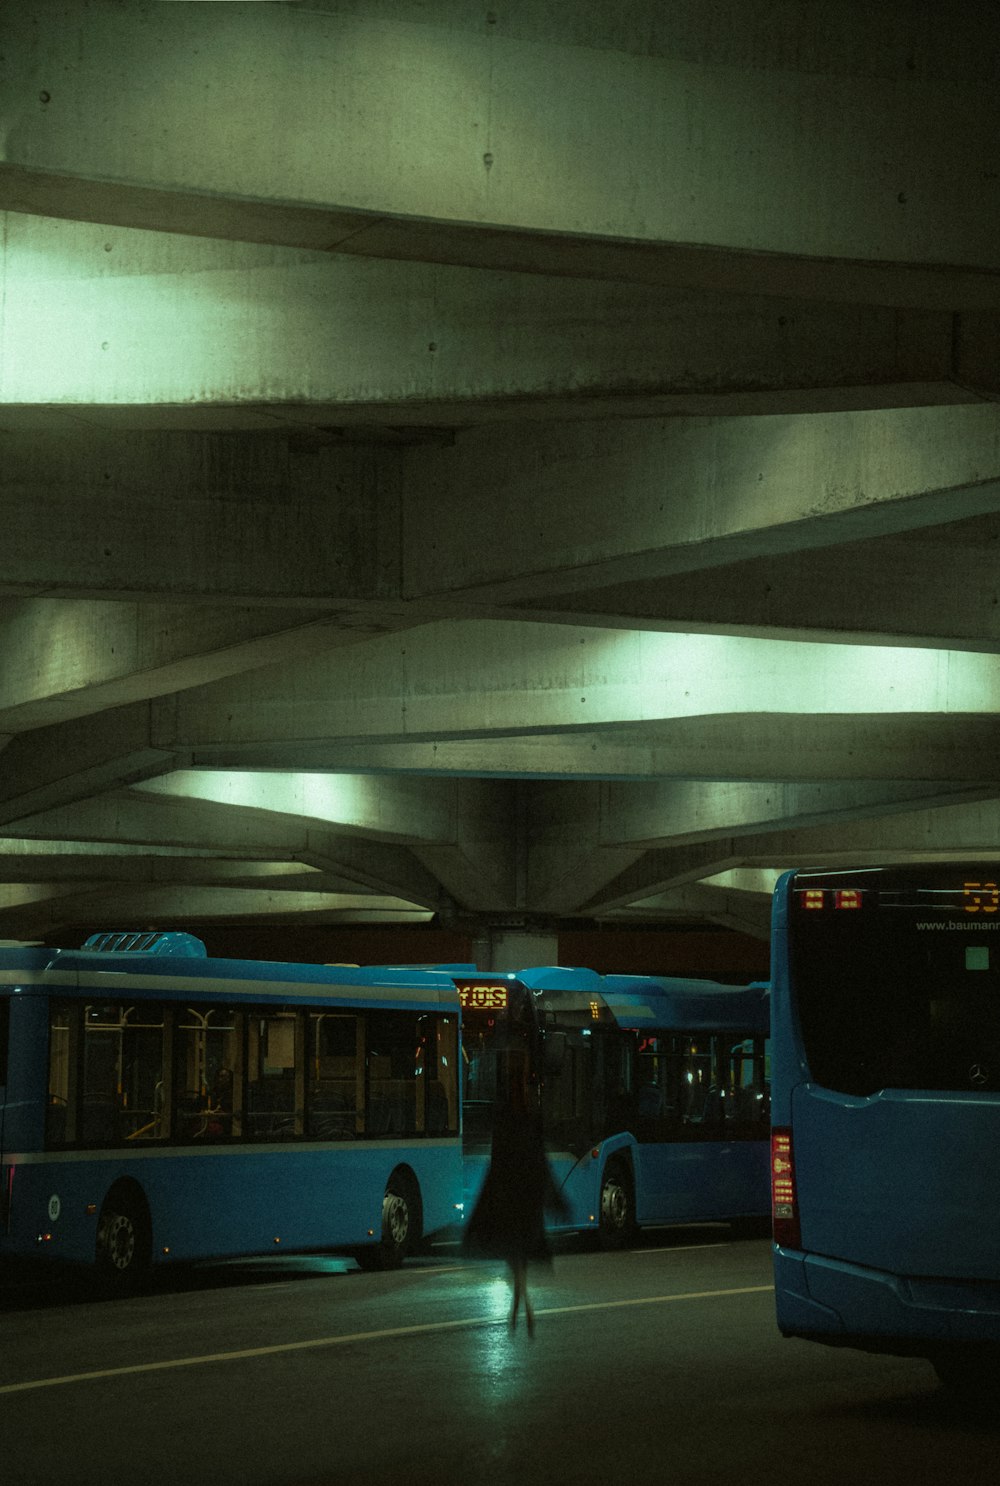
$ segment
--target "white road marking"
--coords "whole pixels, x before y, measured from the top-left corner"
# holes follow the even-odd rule
[[[670,1245],[662,1247],[645,1249],[634,1249],[627,1252],[632,1256],[639,1256],[647,1254],[657,1254],[686,1252],[697,1250],[713,1249],[719,1247],[731,1247],[730,1243],[726,1241],[718,1241],[709,1243],[685,1245]]]
[[[40,1379],[0,1386],[0,1396],[84,1382],[222,1362],[244,1360],[349,1344],[478,1327],[506,1326],[508,1320],[491,1315],[331,1336],[246,1349],[193,1356]],[[542,1308],[536,1309],[536,1316],[569,1314],[772,1292],[773,1285],[750,1286]]]

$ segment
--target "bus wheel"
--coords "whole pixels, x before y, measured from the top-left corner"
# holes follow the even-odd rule
[[[626,1163],[620,1160],[611,1160],[605,1169],[600,1192],[599,1217],[599,1240],[604,1249],[617,1249],[625,1246],[633,1237],[635,1229],[634,1193],[631,1173]]]
[[[106,1199],[98,1221],[95,1258],[99,1286],[107,1293],[117,1296],[132,1294],[139,1289],[147,1274],[150,1261],[150,1240],[148,1219],[141,1200],[127,1193],[113,1192]]]
[[[382,1201],[381,1236],[377,1244],[358,1250],[356,1256],[360,1268],[368,1270],[386,1270],[398,1268],[406,1257],[419,1243],[420,1215],[420,1202],[415,1183],[400,1172],[394,1172],[389,1178]]]

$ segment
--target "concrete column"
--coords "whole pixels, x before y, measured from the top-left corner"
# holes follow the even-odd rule
[[[513,971],[537,965],[554,965],[558,963],[558,937],[554,932],[548,933],[526,929],[503,927],[486,927],[476,933],[472,942],[472,957],[479,969],[494,971]]]

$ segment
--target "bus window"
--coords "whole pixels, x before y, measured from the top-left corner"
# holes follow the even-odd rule
[[[305,1059],[297,1056],[299,1039],[303,1036],[302,1019],[293,1009],[283,1009],[252,1015],[248,1020],[247,1057],[247,1095],[244,1119],[246,1136],[251,1139],[269,1141],[292,1137],[303,1132],[303,1115]],[[301,1068],[302,1080],[297,1077],[297,1068]]]
[[[416,1083],[416,1125],[418,1131],[432,1136],[457,1131],[456,1077],[457,1019],[442,1018],[426,1015],[417,1018]]]
[[[439,1016],[432,1019],[436,1058],[434,1068],[429,1071],[432,1081],[428,1083],[426,1125],[427,1134],[434,1135],[457,1133],[459,1126],[458,1048],[458,1017]]]
[[[215,1138],[241,1134],[242,1123],[242,1015],[228,1008],[212,1008],[186,1006],[177,1008],[174,1019],[172,1123],[176,1139]],[[160,1122],[167,1127],[170,1122],[164,1111]]]
[[[76,1139],[76,1082],[79,1015],[70,1007],[54,1003],[50,1009],[48,1102],[46,1120],[46,1143],[51,1146],[57,1146]]]
[[[391,1011],[378,1011],[369,1014],[367,1025],[368,1047],[368,1101],[366,1127],[370,1135],[411,1134],[416,1132],[419,1033],[413,1016]]]
[[[167,1139],[168,1127],[163,1115],[164,1093],[164,1059],[166,1020],[163,1006],[155,1002],[143,1003],[122,1009],[120,1025],[120,1063],[118,1071],[119,1099],[117,1115],[119,1139]]]
[[[142,1132],[159,1137],[167,1134],[158,1124],[155,1093],[163,1078],[163,1014],[161,1006],[153,1002],[127,1007],[118,1003],[90,1004],[83,1008],[83,1098],[79,1139],[88,1146],[114,1143]]]
[[[592,1126],[594,1119],[592,1092],[594,1059],[592,1034],[589,1029],[567,1029],[564,1055],[559,1075],[547,1080],[543,1088],[543,1118],[547,1138],[575,1152],[583,1151],[594,1138]]]
[[[318,1139],[329,1140],[354,1139],[363,1128],[364,1086],[364,1042],[363,1019],[355,1013],[318,1012],[309,1014],[307,1101],[307,1133]]]

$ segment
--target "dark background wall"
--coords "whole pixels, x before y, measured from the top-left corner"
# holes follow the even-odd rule
[[[209,954],[216,957],[318,963],[381,964],[415,964],[469,962],[473,959],[471,935],[433,925],[406,927],[278,925],[194,926],[191,931],[204,940]],[[765,942],[726,929],[670,930],[634,927],[564,928],[558,932],[558,964],[588,967],[600,973],[628,973],[702,977],[734,982],[768,978],[770,953]],[[98,928],[150,927],[117,925],[94,926]],[[66,935],[50,942],[66,945]],[[74,946],[86,936],[73,936]]]

